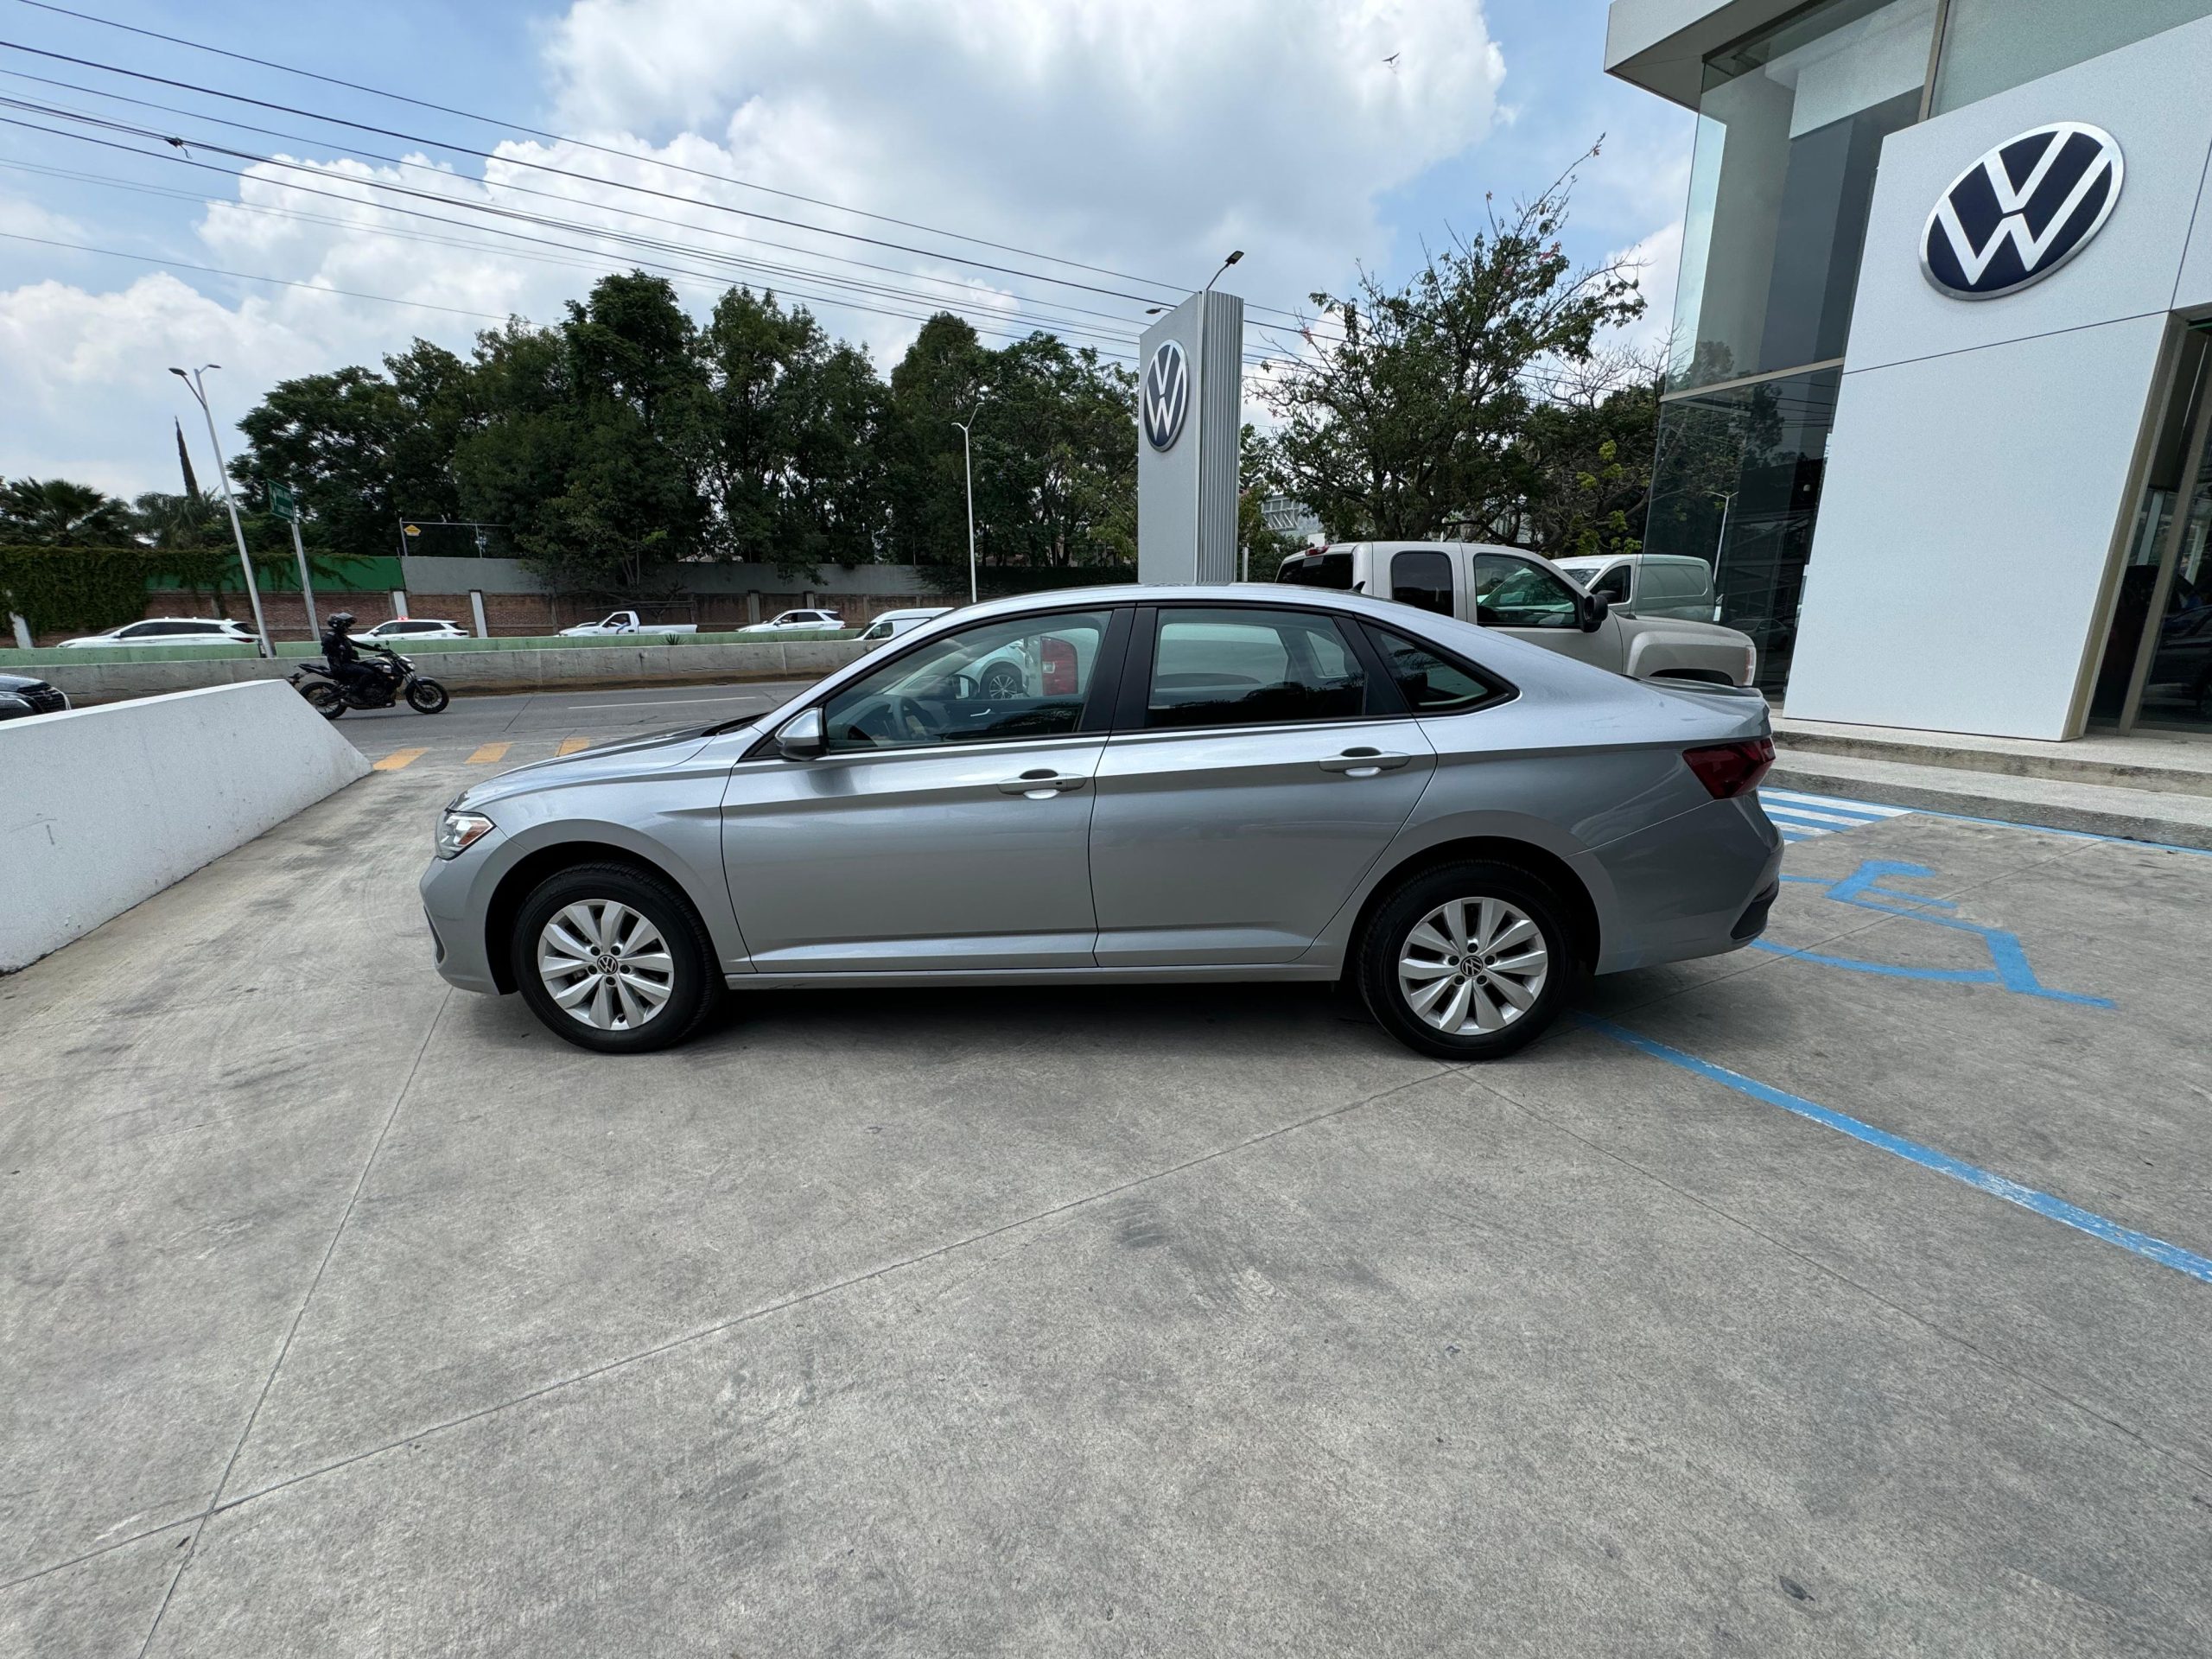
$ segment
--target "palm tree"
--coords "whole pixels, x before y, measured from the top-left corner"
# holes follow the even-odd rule
[[[22,479],[0,486],[0,540],[38,545],[80,546],[111,546],[128,544],[133,540],[130,512],[124,503],[91,486],[64,480]]]
[[[136,530],[156,548],[167,551],[199,550],[219,541],[226,550],[230,543],[227,527],[222,521],[223,509],[216,497],[196,490],[186,494],[149,491],[137,497],[132,507]]]

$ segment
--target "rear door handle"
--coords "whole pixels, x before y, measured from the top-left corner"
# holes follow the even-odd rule
[[[1322,770],[1343,774],[1353,778],[1370,778],[1386,771],[1394,771],[1409,764],[1411,757],[1402,753],[1384,753],[1372,748],[1363,747],[1348,750],[1338,755],[1321,759],[1318,764]]]
[[[1001,781],[997,786],[1001,792],[1039,799],[1049,798],[1057,794],[1083,787],[1089,780],[1082,775],[1058,774],[1047,767],[1026,772],[1019,777]]]

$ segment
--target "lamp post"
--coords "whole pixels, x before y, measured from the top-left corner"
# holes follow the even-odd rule
[[[1723,510],[1715,545],[1713,565],[1714,603],[1712,620],[1717,624],[1721,620],[1722,600],[1720,576],[1726,545],[1729,518],[1733,499],[1740,492],[1707,492],[1713,498],[1723,501]]]
[[[168,371],[184,381],[202,409],[218,465],[218,472],[238,552],[263,656],[274,658],[273,646],[264,616],[251,563],[215,425],[201,378],[206,372],[221,365],[211,364],[189,372],[175,366]]]
[[[1206,329],[1210,293],[1218,278],[1243,257],[1243,250],[1233,250],[1200,291],[1196,338],[1197,359],[1193,378],[1192,408],[1199,413],[1201,429],[1200,442],[1203,446],[1203,412],[1206,406],[1204,395],[1206,358]],[[1200,531],[1203,512],[1205,470],[1202,455],[1193,466],[1193,513],[1192,524],[1194,539],[1193,576],[1197,575],[1198,549],[1195,544]]]
[[[968,541],[970,571],[970,604],[976,603],[978,596],[978,582],[973,499],[970,427],[978,416],[988,392],[978,393],[976,405],[967,422],[955,420],[950,423],[962,430],[963,447],[963,473],[965,480]]]

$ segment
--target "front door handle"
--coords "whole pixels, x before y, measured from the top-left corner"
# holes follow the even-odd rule
[[[1000,791],[1011,795],[1020,795],[1033,799],[1043,799],[1084,786],[1089,779],[1082,775],[1059,774],[1046,767],[1024,772],[1020,777],[1001,780],[998,785]]]
[[[1370,778],[1386,771],[1400,769],[1409,764],[1411,757],[1402,753],[1384,753],[1372,748],[1361,747],[1348,750],[1338,755],[1322,759],[1317,763],[1323,771],[1342,773],[1351,778]]]

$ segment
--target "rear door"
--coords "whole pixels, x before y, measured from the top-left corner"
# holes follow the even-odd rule
[[[1090,842],[1090,880],[1098,918],[1097,963],[1107,967],[1281,963],[1305,952],[1406,821],[1433,769],[1434,753],[1373,661],[1371,646],[1327,613],[1269,606],[1173,606],[1140,610],[1123,672],[1116,731],[1099,767]]]

